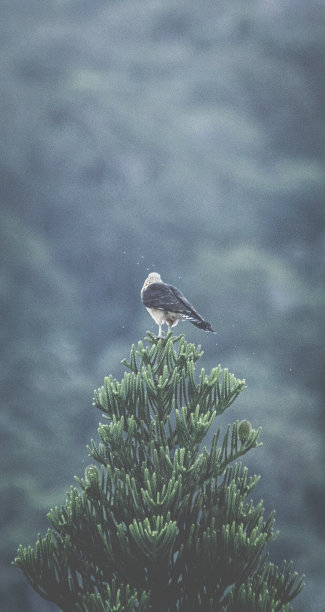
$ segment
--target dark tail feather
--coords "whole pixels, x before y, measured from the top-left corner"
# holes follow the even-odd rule
[[[211,324],[203,320],[196,320],[196,321],[192,319],[191,322],[196,326],[201,329],[205,331],[209,331],[213,333],[217,333],[212,329]]]

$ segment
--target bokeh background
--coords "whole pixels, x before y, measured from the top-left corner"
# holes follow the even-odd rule
[[[201,344],[205,352],[201,365],[208,369],[220,363],[247,381],[248,388],[219,421],[221,427],[237,419],[249,418],[254,427],[262,426],[262,446],[243,459],[252,472],[263,476],[255,491],[256,500],[263,498],[267,514],[275,508],[280,535],[268,551],[275,562],[291,558],[297,571],[307,573],[307,586],[294,604],[294,611],[325,611],[324,554],[324,321],[325,53],[325,6],[322,0],[199,0],[2,0],[0,29],[1,129],[1,433],[1,609],[12,612],[56,610],[33,593],[23,575],[10,565],[19,543],[34,545],[38,532],[46,532],[49,507],[62,504],[75,475],[82,475],[88,460],[86,444],[95,437],[101,416],[92,405],[93,389],[101,385],[105,375],[122,376],[121,358],[129,356],[130,345],[157,328],[140,302],[139,292],[148,271],[158,270],[165,281],[177,285],[216,329],[217,335],[205,334],[186,322],[174,330],[184,332],[188,341]]]

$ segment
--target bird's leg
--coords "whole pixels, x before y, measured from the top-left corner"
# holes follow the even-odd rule
[[[157,327],[159,328],[158,331],[158,338],[162,338],[163,337],[162,332],[162,326],[160,325]]]
[[[167,334],[168,332],[168,334],[171,333],[171,325],[167,324],[168,330]]]

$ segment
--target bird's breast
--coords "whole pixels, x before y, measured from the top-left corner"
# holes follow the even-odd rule
[[[161,309],[147,307],[146,309],[154,320],[159,326],[165,323],[172,327],[176,325],[179,320],[183,318],[181,314],[176,313]]]
[[[154,308],[146,307],[147,310],[156,323],[160,326],[161,325],[165,322],[165,314],[163,310],[161,310]]]

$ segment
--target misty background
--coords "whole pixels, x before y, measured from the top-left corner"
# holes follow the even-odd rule
[[[34,545],[38,532],[45,533],[49,525],[45,515],[52,506],[63,504],[75,474],[81,476],[89,461],[86,446],[96,435],[101,415],[92,405],[93,389],[101,386],[105,375],[123,376],[122,358],[129,356],[130,346],[158,329],[140,302],[140,289],[149,271],[158,271],[166,282],[177,285],[218,333],[206,334],[185,322],[174,329],[205,350],[199,366],[208,370],[219,363],[247,382],[248,388],[216,423],[224,429],[228,422],[248,418],[256,429],[261,426],[263,445],[242,459],[252,472],[263,476],[254,491],[255,502],[263,499],[267,515],[276,508],[276,527],[281,532],[269,549],[271,560],[293,559],[295,569],[308,575],[306,587],[293,606],[296,612],[325,611],[324,560],[325,529],[324,436],[324,267],[325,251],[324,198],[325,176],[325,6],[322,0],[252,0],[242,3],[231,0],[27,0],[2,0],[0,29],[1,267],[1,515],[0,604],[5,612],[58,610],[37,596],[19,570],[10,566],[19,544]]]

